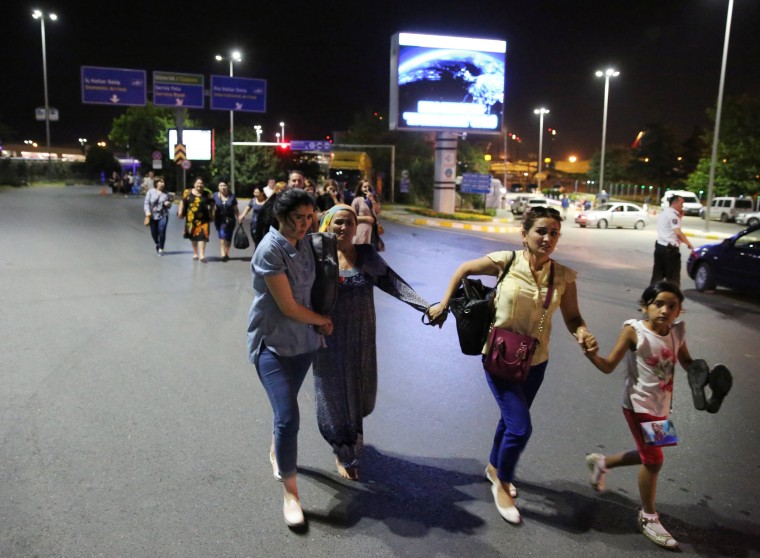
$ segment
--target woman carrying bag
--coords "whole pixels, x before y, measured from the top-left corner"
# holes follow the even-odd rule
[[[557,209],[536,206],[524,216],[522,231],[524,249],[520,251],[499,251],[463,263],[457,268],[441,301],[427,311],[432,323],[439,324],[445,319],[450,299],[464,277],[471,275],[490,275],[499,277],[508,266],[508,272],[497,285],[493,326],[507,329],[516,333],[537,337],[539,343],[532,358],[528,375],[524,382],[513,382],[485,373],[486,379],[501,412],[485,473],[486,477],[492,484],[491,490],[498,512],[508,523],[521,524],[521,516],[513,501],[518,492],[512,484],[519,458],[532,433],[530,407],[543,381],[549,358],[548,351],[553,313],[558,307],[567,328],[575,337],[583,350],[593,350],[596,345],[586,347],[586,338],[589,334],[579,310],[575,280],[576,272],[552,260],[551,256],[560,238],[561,218]],[[544,307],[548,291],[549,304],[544,316]],[[484,345],[483,352],[487,353],[488,347]],[[551,282],[554,292],[549,292]]]

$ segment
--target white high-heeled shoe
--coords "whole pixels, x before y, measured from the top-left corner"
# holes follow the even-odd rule
[[[521,524],[521,516],[519,511],[514,504],[508,504],[507,495],[500,482],[495,484],[492,484],[491,490],[497,510],[504,520],[511,524],[516,525]]]
[[[494,474],[493,474],[490,465],[485,470],[485,478],[493,484],[499,482],[498,477]],[[508,483],[510,497],[511,496],[513,499],[518,497],[518,492],[516,487],[512,483]]]
[[[286,492],[284,496],[283,507],[283,514],[285,522],[289,527],[297,527],[305,524],[305,520],[304,515],[301,507],[300,502],[296,496]]]

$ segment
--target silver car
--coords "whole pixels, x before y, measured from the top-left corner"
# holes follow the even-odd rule
[[[743,224],[749,226],[754,226],[760,224],[760,210],[755,212],[739,213],[736,217],[735,223],[739,224]]]
[[[631,203],[617,203],[612,202],[602,204],[595,208],[581,212],[574,221],[581,227],[593,226],[604,229],[608,227],[632,227],[636,229],[642,229],[649,223],[649,214],[641,207]]]

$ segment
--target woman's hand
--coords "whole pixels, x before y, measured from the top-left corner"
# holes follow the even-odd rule
[[[580,346],[583,353],[589,355],[593,355],[597,353],[599,348],[595,336],[586,329],[582,327],[577,329],[574,335],[576,338]]]
[[[321,334],[324,335],[331,335],[333,331],[333,325],[331,320],[324,324],[316,327],[316,331]]]
[[[427,313],[429,320],[429,325],[435,326],[436,324],[440,329],[446,320],[448,315],[448,308],[440,303],[437,303],[428,308]]]

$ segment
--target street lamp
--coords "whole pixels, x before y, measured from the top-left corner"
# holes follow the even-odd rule
[[[709,175],[705,215],[705,231],[709,230],[710,207],[712,202],[715,173],[722,106],[729,40],[733,8],[733,0],[729,0],[728,5],[721,70],[719,82],[719,89],[717,103],[711,159]]]
[[[234,111],[230,109],[230,188],[233,193],[235,193],[234,162]],[[228,60],[229,64],[229,76],[234,78],[233,65],[234,62],[240,62],[242,59],[239,51],[232,51],[229,57],[225,58],[220,55],[216,55],[215,57],[217,61]]]
[[[279,124],[281,128],[281,137],[283,142],[285,142],[285,128],[285,123],[284,122],[280,122]]]
[[[538,170],[537,177],[538,187],[539,193],[541,190],[541,183],[542,161],[543,128],[543,124],[544,114],[548,114],[550,111],[544,107],[540,108],[534,109],[534,114],[539,115],[540,124],[539,125],[540,134],[539,132],[539,143],[538,166]]]
[[[255,125],[254,127],[255,133],[256,131],[257,143],[260,143],[260,140],[262,132],[262,127],[259,125]]]
[[[275,134],[276,138],[276,141],[279,145],[280,141],[280,133],[278,132]]]
[[[50,173],[51,154],[50,131],[50,122],[47,74],[46,47],[45,22],[45,16],[49,17],[52,21],[57,21],[57,16],[54,12],[46,14],[40,10],[36,9],[32,14],[33,18],[40,20],[42,51],[43,74],[44,94],[44,103],[46,131],[47,156],[48,160],[48,172]]]
[[[602,140],[600,164],[599,191],[603,188],[605,156],[606,134],[606,130],[608,107],[609,81],[611,77],[617,77],[620,72],[612,68],[608,68],[606,71],[597,70],[594,74],[598,77],[604,76],[605,80],[604,102],[603,115]]]

